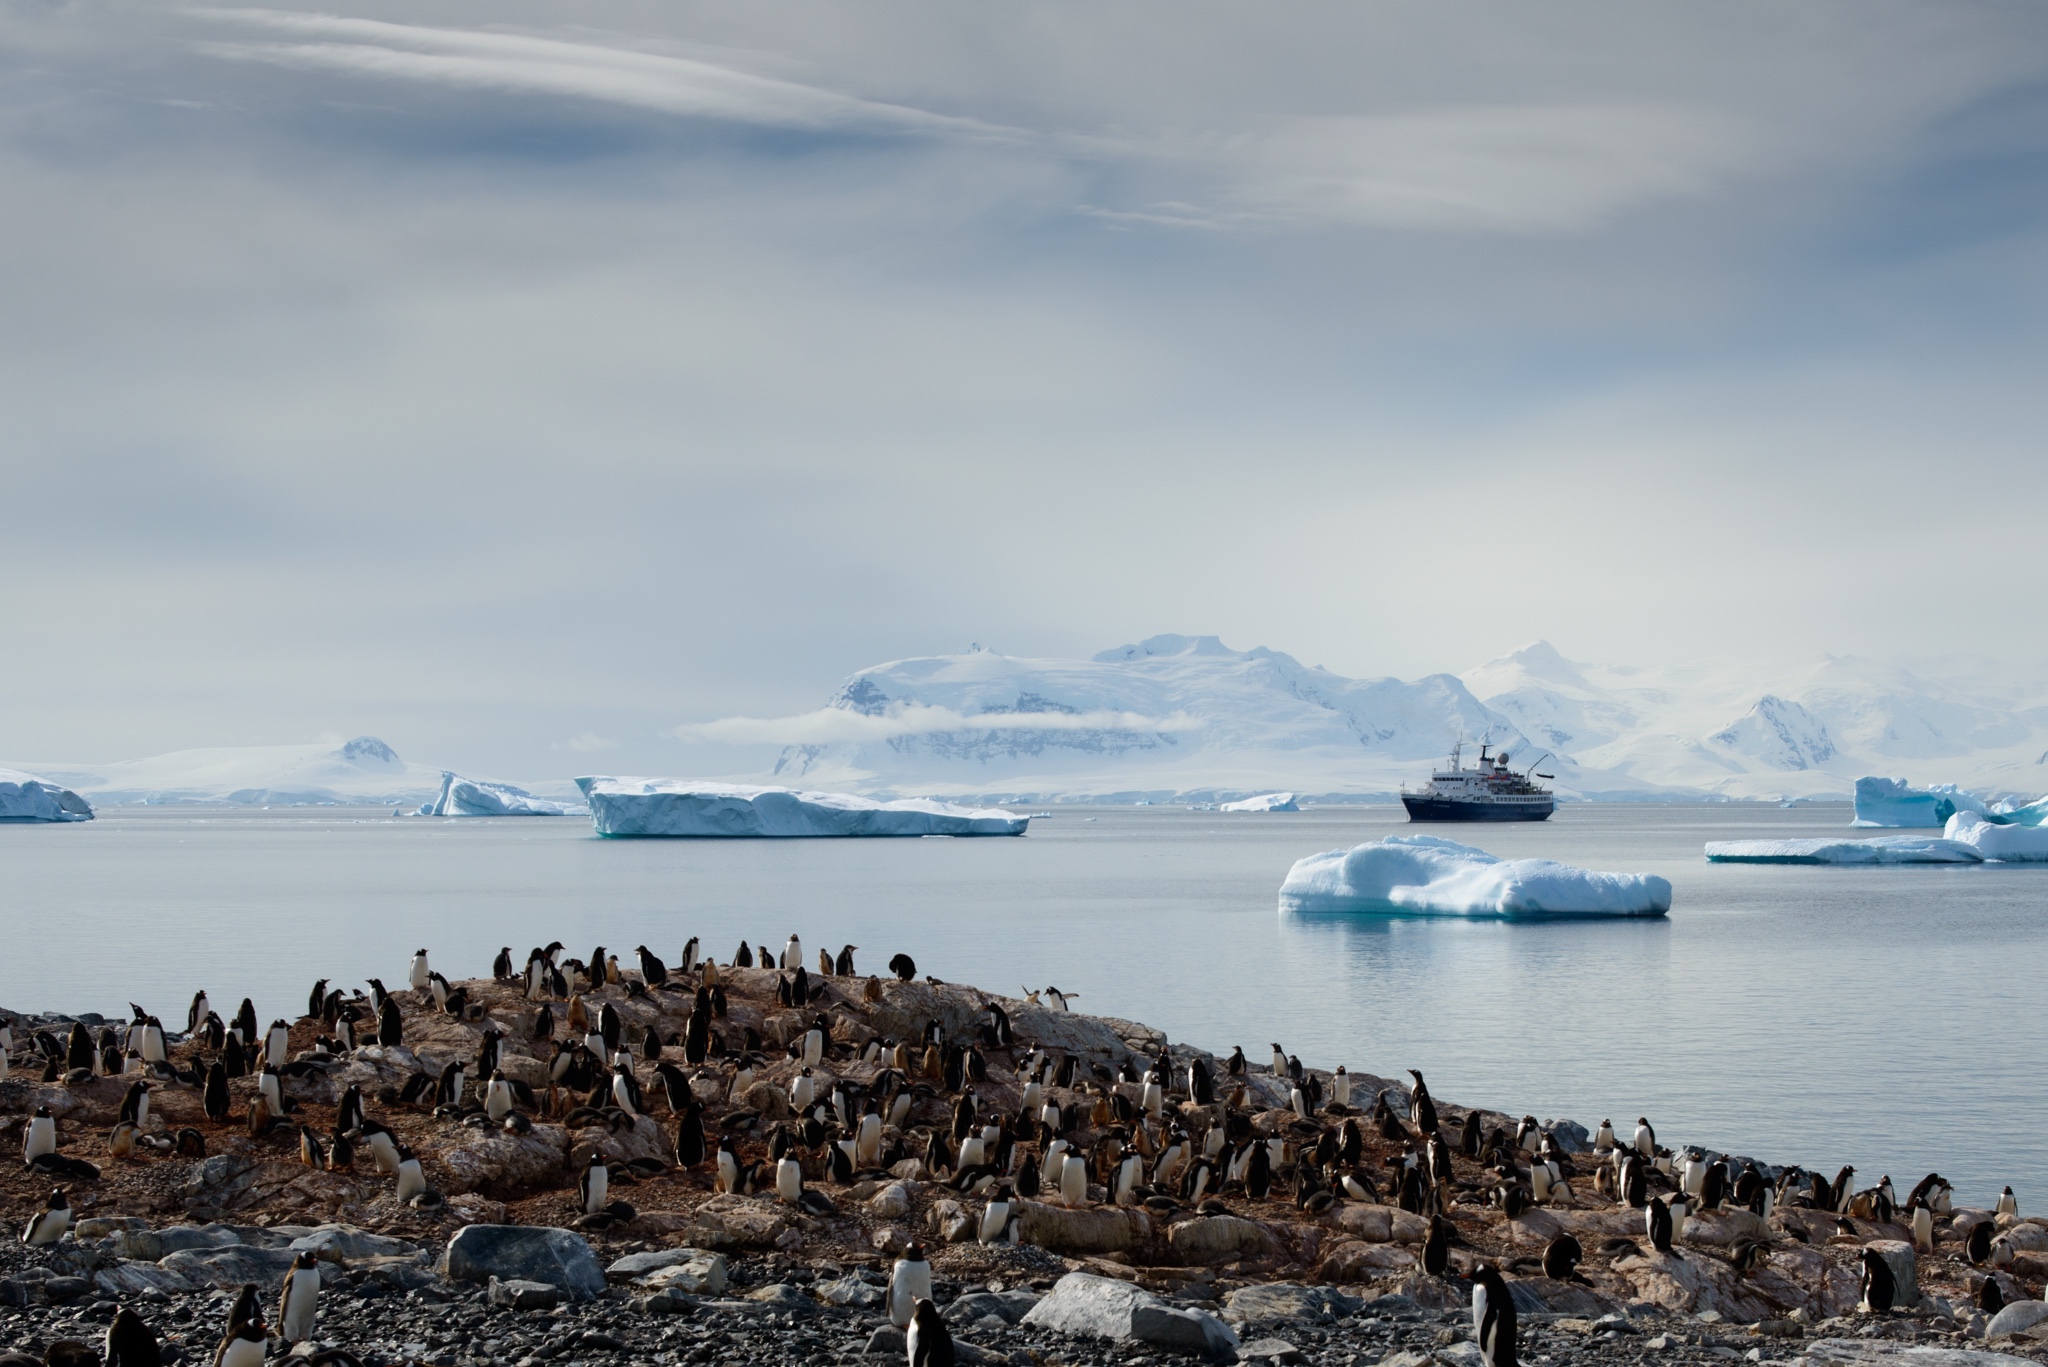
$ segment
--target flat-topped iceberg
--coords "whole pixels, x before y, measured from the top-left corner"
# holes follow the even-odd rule
[[[1855,813],[1853,825],[1860,827],[1899,828],[1940,828],[1957,814],[1973,814],[1994,825],[2041,826],[2048,821],[2048,796],[2026,804],[2002,800],[1992,802],[1950,784],[1933,785],[1924,790],[1913,788],[1904,778],[1862,777],[1856,781],[1854,797]]]
[[[594,827],[604,837],[800,838],[804,837],[1011,836],[1024,834],[1030,819],[999,809],[970,809],[925,799],[881,801],[856,795],[669,779],[586,777],[575,780],[587,799]]]
[[[1219,810],[1226,812],[1251,812],[1258,813],[1281,812],[1297,812],[1301,810],[1296,801],[1296,794],[1292,792],[1280,792],[1260,795],[1220,805]]]
[[[1862,839],[1801,839],[1710,842],[1704,847],[1707,861],[1732,863],[1817,864],[1852,866],[1913,864],[1952,864],[2048,862],[2048,827],[1999,823],[1969,811],[1959,811],[1948,817],[1941,836],[1893,836]]]
[[[581,805],[539,797],[515,786],[470,779],[444,770],[441,790],[437,797],[421,807],[416,815],[447,817],[551,816],[583,815],[587,809]]]
[[[1592,871],[1544,859],[1502,860],[1485,851],[1433,836],[1399,836],[1305,857],[1294,864],[1280,890],[1281,910],[1484,917],[1596,916],[1660,916],[1670,911],[1671,883],[1660,876]]]
[[[34,775],[11,769],[0,768],[0,822],[66,822],[92,820],[95,812],[88,801],[70,790]]]

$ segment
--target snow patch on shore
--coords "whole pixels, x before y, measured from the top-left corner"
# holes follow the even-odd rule
[[[1478,849],[1434,836],[1399,836],[1305,857],[1293,865],[1279,893],[1284,911],[1516,917],[1559,916],[1658,916],[1670,911],[1671,883],[1660,876],[1593,871],[1543,859],[1503,860]]]

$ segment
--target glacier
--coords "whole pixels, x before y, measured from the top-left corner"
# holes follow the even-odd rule
[[[415,815],[447,817],[554,816],[586,815],[587,807],[539,797],[513,785],[469,779],[445,770],[439,795],[421,807]]]
[[[1636,917],[1665,915],[1671,907],[1672,885],[1661,876],[1592,871],[1545,859],[1502,860],[1485,851],[1435,836],[1397,836],[1305,857],[1292,866],[1279,892],[1282,912],[1340,912],[1477,917],[1609,916]]]
[[[798,838],[806,837],[1013,836],[1025,834],[1030,818],[998,809],[971,809],[926,799],[877,800],[855,795],[671,779],[592,776],[575,780],[587,799],[596,833],[609,837]]]
[[[1939,836],[1890,836],[1859,839],[1804,839],[1707,842],[1705,856],[1709,862],[1842,865],[1959,864],[2048,862],[2048,827],[1996,822],[1972,811],[1958,811],[1949,816]]]
[[[1221,804],[1217,810],[1228,812],[1269,813],[1274,812],[1297,812],[1301,810],[1296,800],[1297,795],[1292,792],[1280,792],[1254,796],[1238,801]]]
[[[1957,813],[1971,813],[1994,824],[2038,827],[2048,820],[2048,796],[2023,805],[2005,801],[1990,802],[1953,784],[1933,785],[1927,790],[1913,789],[1904,778],[1862,777],[1855,782],[1855,826],[1893,828],[1942,827]]]
[[[67,822],[92,820],[95,814],[90,803],[71,790],[32,774],[0,767],[0,822]]]

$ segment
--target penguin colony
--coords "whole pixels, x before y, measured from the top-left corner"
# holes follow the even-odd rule
[[[1846,1166],[1832,1178],[1661,1146],[1646,1116],[1621,1132],[1604,1120],[1587,1151],[1574,1152],[1536,1122],[1440,1109],[1419,1071],[1405,1088],[1312,1072],[1275,1042],[1264,1068],[1237,1050],[1219,1063],[1189,1051],[1085,1057],[1022,1038],[1001,1001],[979,996],[974,1020],[936,1009],[899,1034],[879,1034],[867,1021],[906,1019],[890,1002],[918,973],[908,954],[893,956],[888,980],[857,975],[852,944],[807,964],[796,934],[779,951],[743,943],[723,967],[688,940],[673,968],[642,944],[629,962],[600,946],[579,960],[558,944],[496,955],[491,982],[451,983],[417,949],[398,994],[373,978],[362,992],[317,981],[296,1021],[261,1019],[249,999],[225,1020],[201,990],[176,1033],[135,1004],[125,1026],[24,1031],[0,1023],[0,1068],[73,1087],[110,1077],[127,1083],[103,1156],[117,1165],[202,1156],[225,1145],[288,1147],[306,1167],[390,1181],[393,1198],[420,1213],[440,1206],[421,1137],[558,1124],[590,1141],[562,1184],[575,1192],[563,1223],[600,1234],[638,1217],[621,1193],[758,1195],[818,1217],[838,1214],[834,1191],[912,1171],[976,1206],[964,1236],[982,1244],[1017,1243],[1028,1206],[1140,1208],[1164,1223],[1231,1213],[1321,1221],[1346,1202],[1393,1206],[1427,1222],[1420,1267],[1468,1289],[1475,1335],[1490,1367],[1515,1363],[1515,1317],[1503,1273],[1585,1282],[1586,1249],[1567,1231],[1527,1258],[1484,1254],[1460,1227],[1481,1211],[1516,1219],[1538,1207],[1640,1210],[1640,1236],[1603,1239],[1594,1255],[1609,1264],[1647,1256],[1725,1259],[1742,1277],[1758,1274],[1786,1241],[1810,1241],[1810,1223],[1770,1222],[1774,1212],[1830,1213],[1845,1234],[1900,1223],[1927,1254],[1953,1207],[1950,1185],[1932,1173],[1901,1199],[1888,1179],[1859,1190]],[[18,1126],[25,1170],[54,1184],[19,1236],[33,1248],[61,1241],[73,1223],[68,1190],[104,1177],[43,1106]],[[317,1323],[318,1265],[302,1258],[268,1321],[252,1302],[230,1318],[215,1367],[259,1367],[267,1343],[309,1340]],[[895,1262],[888,1305],[917,1362],[952,1361],[922,1247]],[[359,1049],[405,1050],[425,1037],[468,1041],[458,1054],[421,1046],[403,1083],[313,1100]],[[1992,1305],[2014,1256],[1992,1220],[1959,1234],[1981,1304]],[[1719,1249],[1677,1247],[1686,1219],[1709,1212],[1753,1215],[1755,1235]],[[646,1122],[661,1126],[662,1157],[607,1160],[603,1137]],[[1863,1257],[1864,1306],[1881,1314],[1899,1296],[1884,1258]],[[204,1123],[152,1123],[151,1097],[196,1098]],[[1023,997],[1042,1012],[1066,1013],[1073,995],[1048,986]],[[2019,1218],[2010,1187],[1996,1214]]]

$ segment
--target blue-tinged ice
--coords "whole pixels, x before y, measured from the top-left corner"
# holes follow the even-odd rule
[[[444,770],[439,795],[421,807],[416,815],[447,817],[552,816],[585,815],[588,809],[581,805],[539,797],[515,786],[466,778]]]
[[[1990,801],[1950,784],[1931,785],[1927,790],[1913,789],[1905,779],[1865,777],[1857,779],[1854,797],[1856,826],[1894,828],[1940,828],[1958,813],[1973,814],[1995,825],[2040,826],[2048,822],[2048,796],[2023,805],[2009,800]]]
[[[87,800],[62,786],[21,771],[0,768],[0,822],[66,822],[92,820],[95,811]]]
[[[603,836],[751,838],[957,836],[1022,836],[1030,819],[999,809],[970,809],[926,799],[878,800],[855,795],[671,779],[585,777],[575,780],[588,801],[594,827]]]
[[[1296,800],[1296,794],[1292,792],[1279,792],[1260,795],[1233,802],[1221,804],[1218,810],[1226,812],[1247,812],[1260,813],[1283,812],[1297,812],[1301,810]]]
[[[1972,813],[1958,812],[1949,818],[1943,831],[1947,841],[1971,848],[1985,861],[2012,863],[2048,861],[2048,827],[2003,823],[1987,820]]]
[[[1669,912],[1672,894],[1670,881],[1655,875],[1591,871],[1544,859],[1502,860],[1485,851],[1433,836],[1399,836],[1305,857],[1294,864],[1279,893],[1282,911],[1339,912],[1484,917],[1599,916],[1658,916]]]
[[[1707,842],[1704,855],[1709,862],[1728,863],[1855,865],[1954,863],[1975,864],[1983,859],[1971,846],[1940,837],[1894,836],[1869,838],[1767,839]]]

